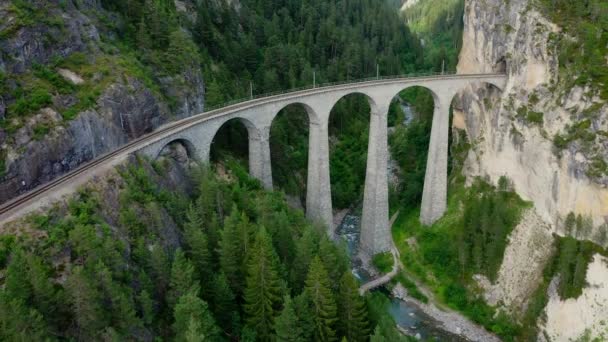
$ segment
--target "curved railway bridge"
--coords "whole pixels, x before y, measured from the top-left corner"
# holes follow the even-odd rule
[[[341,98],[354,93],[361,94],[369,101],[371,112],[367,166],[364,195],[361,241],[361,250],[370,255],[390,250],[392,246],[388,215],[388,167],[387,116],[390,103],[397,94],[410,87],[418,86],[426,88],[432,93],[435,106],[420,218],[424,224],[431,224],[442,216],[446,208],[448,155],[449,109],[453,98],[458,92],[475,83],[486,83],[503,90],[507,79],[505,74],[467,74],[393,77],[336,84],[264,96],[228,105],[165,125],[153,132],[132,141],[120,148],[97,158],[58,178],[0,206],[0,224],[52,202],[75,189],[90,179],[121,163],[130,154],[137,153],[156,158],[167,145],[177,141],[185,145],[189,156],[208,163],[212,140],[220,127],[231,119],[239,120],[247,127],[249,143],[249,172],[267,188],[272,189],[272,181],[269,140],[271,124],[278,113],[287,106],[296,104],[305,108],[309,118],[309,146],[306,208],[308,217],[327,226],[330,234],[333,235],[329,158],[328,122],[331,110]]]

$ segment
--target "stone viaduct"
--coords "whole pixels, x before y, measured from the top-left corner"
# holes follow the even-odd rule
[[[177,141],[185,146],[189,155],[203,162],[208,162],[213,139],[221,126],[231,119],[240,120],[248,129],[250,174],[259,180],[268,189],[272,189],[272,177],[269,140],[271,124],[278,113],[287,106],[297,104],[306,109],[309,120],[309,151],[306,208],[308,217],[312,220],[327,225],[330,235],[334,236],[330,180],[328,123],[331,110],[340,99],[350,94],[362,94],[369,102],[371,111],[367,165],[364,194],[361,240],[361,251],[369,256],[392,249],[392,239],[389,225],[388,190],[388,161],[387,116],[389,107],[394,97],[404,89],[415,86],[427,88],[433,94],[435,107],[423,194],[420,219],[423,224],[431,224],[441,217],[446,210],[447,189],[449,110],[453,97],[471,83],[486,82],[503,90],[507,77],[503,74],[478,74],[474,75],[445,75],[381,79],[354,82],[286,93],[254,99],[203,113],[168,124],[80,167],[11,201],[0,206],[0,222],[7,222],[60,198],[105,170],[111,169],[133,153],[140,153],[156,159],[167,145]]]
[[[185,145],[189,154],[203,162],[208,162],[212,142],[217,132],[223,124],[232,119],[240,120],[247,127],[249,142],[249,170],[251,175],[259,180],[268,190],[273,188],[269,142],[270,128],[274,118],[285,107],[295,104],[301,105],[306,109],[309,119],[309,149],[306,205],[307,217],[328,226],[330,236],[334,235],[330,180],[328,126],[330,113],[335,104],[343,97],[355,93],[364,95],[370,103],[371,112],[369,140],[362,220],[361,248],[366,254],[371,255],[389,250],[393,244],[389,227],[388,188],[388,154],[387,117],[389,106],[396,95],[408,87],[419,86],[427,89],[433,94],[435,107],[423,194],[420,219],[423,224],[431,224],[441,217],[446,210],[447,198],[448,143],[449,127],[449,110],[453,97],[471,83],[484,82],[503,89],[507,77],[502,74],[482,74],[478,75],[446,75],[426,77],[385,79],[318,88],[283,94],[246,102],[233,109],[228,107],[201,115],[201,119],[184,126],[178,126],[160,138],[143,146],[139,151],[155,159],[166,145],[178,141]]]

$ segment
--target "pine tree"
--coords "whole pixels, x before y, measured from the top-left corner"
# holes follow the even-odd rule
[[[318,254],[322,261],[330,279],[339,279],[348,268],[348,260],[345,253],[342,253],[330,239],[325,235],[323,235],[319,243],[319,249]],[[337,290],[339,286],[339,281],[332,282],[332,290]]]
[[[248,265],[248,272],[247,283],[244,294],[245,303],[244,307],[247,325],[257,333],[257,338],[261,340],[270,340],[274,323],[274,319],[277,314],[278,308],[281,303],[281,283],[278,275],[276,263],[276,257],[271,240],[264,227],[261,227],[257,235]]]
[[[306,341],[303,334],[302,328],[298,322],[298,318],[295,311],[293,302],[290,296],[286,295],[284,298],[284,307],[280,314],[275,321],[275,337],[277,342],[293,342]]]
[[[241,248],[241,238],[239,230],[240,227],[239,222],[240,219],[238,210],[233,208],[232,212],[225,222],[224,227],[221,233],[220,249],[219,251],[221,271],[225,274],[234,293],[240,295],[243,289],[243,252]]]
[[[201,57],[198,51],[198,47],[194,43],[188,34],[181,29],[177,29],[170,34],[169,39],[169,45],[166,54],[165,61],[166,59],[165,67],[171,74],[178,74],[185,71],[194,72],[200,67]]]
[[[370,340],[370,342],[385,342],[386,340],[382,334],[381,330],[379,326],[377,326],[374,331],[374,333],[371,337]]]
[[[203,283],[209,282],[212,278],[213,269],[211,259],[211,254],[209,248],[207,236],[204,231],[203,222],[202,218],[194,206],[190,206],[186,214],[187,219],[184,229],[184,234],[185,242],[188,247],[187,251],[187,255],[194,265],[200,281]]]
[[[576,258],[574,271],[572,279],[572,286],[571,290],[570,297],[576,298],[582,294],[582,290],[586,283],[586,279],[588,263],[583,253],[584,252],[579,252]]]
[[[11,255],[10,263],[7,268],[5,283],[5,291],[10,298],[20,300],[24,302],[27,302],[32,294],[32,289],[27,276],[27,268],[28,270],[27,259],[25,253],[21,248],[16,248]]]
[[[180,297],[188,293],[193,293],[197,295],[200,289],[200,287],[196,278],[194,267],[190,261],[186,257],[182,250],[178,249],[175,254],[171,270],[171,276],[169,288],[167,295],[167,303],[171,309]]]
[[[229,331],[234,331],[234,325],[238,325],[239,317],[236,299],[229,285],[226,276],[222,273],[218,273],[211,283],[211,309],[218,322],[219,325]]]
[[[296,243],[296,255],[295,260],[297,260],[291,269],[291,286],[295,293],[299,293],[303,289],[308,270],[311,262],[318,249],[314,230],[310,229],[304,232],[304,233]]]
[[[164,249],[159,243],[152,244],[150,255],[150,262],[151,274],[153,278],[157,293],[160,297],[164,297],[166,291],[168,286],[171,272],[171,268],[169,260],[167,254]]]
[[[567,236],[573,236],[576,224],[576,215],[572,212],[570,212],[567,216],[564,224],[565,230]]]
[[[174,309],[174,320],[173,329],[176,341],[182,341],[186,342],[195,341],[216,341],[220,337],[220,333],[206,302],[199,298],[194,293],[190,292],[180,297]]]
[[[313,340],[315,332],[315,322],[313,312],[313,304],[308,293],[306,291],[302,291],[302,293],[294,298],[293,303],[295,312],[298,320],[298,324],[302,330],[302,335],[304,340],[309,341]]]
[[[339,299],[338,304],[340,320],[339,321],[339,331],[342,336],[346,337],[348,341],[354,342],[367,340],[369,333],[366,303],[359,294],[358,283],[351,273],[347,271],[342,277],[340,282]]]
[[[0,340],[5,341],[43,341],[47,339],[50,333],[45,323],[43,316],[36,310],[28,308],[24,302],[15,298],[10,298],[6,292],[0,291]]]
[[[32,291],[32,303],[42,315],[49,318],[53,317],[56,310],[57,303],[55,302],[56,296],[56,292],[49,276],[48,266],[44,265],[41,258],[33,255],[28,255],[28,268],[29,266],[28,276]]]
[[[150,295],[146,290],[142,290],[138,297],[138,301],[140,308],[142,320],[145,325],[151,325],[154,320],[155,316],[154,307],[154,302]]]
[[[81,266],[75,266],[66,283],[66,292],[68,301],[70,305],[77,329],[79,338],[83,340],[91,339],[97,333],[99,328],[104,325],[103,312],[99,303],[99,295],[98,291],[87,276]]]
[[[336,336],[334,325],[337,320],[336,311],[337,310],[334,296],[331,290],[331,284],[326,270],[320,258],[317,255],[312,261],[306,281],[306,287],[305,289],[308,294],[313,305],[313,315],[315,323],[315,339],[319,341],[336,341]]]

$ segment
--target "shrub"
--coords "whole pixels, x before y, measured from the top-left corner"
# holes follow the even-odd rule
[[[535,124],[542,125],[544,121],[543,117],[543,113],[531,111],[530,110],[527,114],[527,121]]]
[[[13,104],[9,106],[8,111],[9,115],[24,116],[28,115],[52,103],[52,97],[46,89],[42,88],[36,88],[29,93],[29,95],[20,98],[16,100]]]
[[[389,252],[383,252],[385,253],[380,253],[373,256],[372,261],[372,262],[376,269],[385,274],[391,271],[394,263],[392,254]]]
[[[33,128],[34,136],[32,137],[36,140],[40,140],[46,136],[50,130],[50,126],[46,123],[37,123]]]

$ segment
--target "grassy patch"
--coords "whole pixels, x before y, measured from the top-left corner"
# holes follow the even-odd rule
[[[32,137],[36,140],[42,140],[46,134],[50,131],[51,127],[48,123],[37,123],[33,128],[34,136]]]
[[[379,271],[384,274],[388,273],[392,270],[394,262],[392,254],[389,252],[383,252],[385,253],[380,253],[373,256],[372,261],[373,264],[375,268]]]
[[[62,17],[58,15],[52,15],[49,11],[46,2],[44,6],[38,6],[31,3],[31,1],[21,0],[12,0],[8,8],[9,11],[15,18],[11,24],[0,32],[0,39],[8,39],[14,36],[21,28],[41,24],[63,30],[66,28]]]
[[[8,117],[21,117],[29,115],[51,104],[52,102],[52,96],[46,88],[42,87],[37,87],[30,90],[25,95],[25,90],[22,94],[15,102],[8,107]]]

